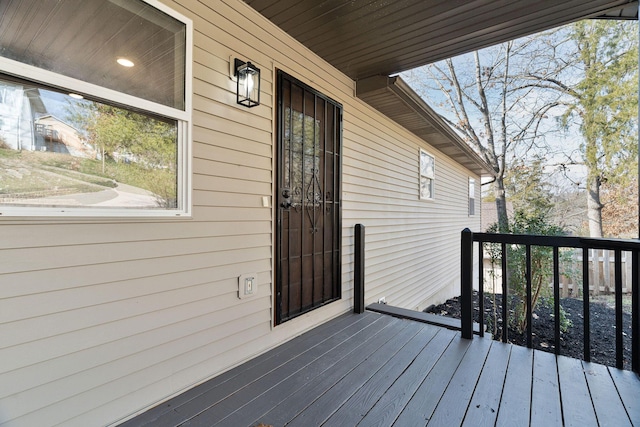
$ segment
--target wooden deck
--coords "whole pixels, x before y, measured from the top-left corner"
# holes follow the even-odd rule
[[[123,424],[123,426],[255,426],[261,423],[276,427],[285,426],[495,426],[640,426],[640,379],[634,373],[493,341],[489,338],[461,339],[460,333],[431,325],[367,311],[360,315],[344,315],[176,397]]]

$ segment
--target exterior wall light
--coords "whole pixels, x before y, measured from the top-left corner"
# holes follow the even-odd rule
[[[237,103],[250,108],[260,104],[260,69],[256,67],[250,62],[244,62],[236,58],[234,61],[234,73],[237,78]]]

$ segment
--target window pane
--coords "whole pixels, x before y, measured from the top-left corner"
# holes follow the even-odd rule
[[[430,178],[434,178],[434,158],[421,150],[420,155],[420,162],[421,174]]]
[[[186,31],[185,24],[139,0],[72,0],[38,1],[36,7],[30,2],[19,0],[3,0],[0,9],[0,56],[169,106],[185,110],[185,79]],[[128,59],[132,67],[120,65],[117,59]]]
[[[433,181],[432,179],[421,176],[420,195],[421,198],[425,199],[429,199],[433,198]]]
[[[469,183],[469,215],[475,215],[475,179],[471,178],[470,177],[468,181]]]
[[[0,79],[0,206],[24,206],[159,209],[177,209],[177,121],[162,119],[97,102],[81,99],[29,83],[6,79]]]

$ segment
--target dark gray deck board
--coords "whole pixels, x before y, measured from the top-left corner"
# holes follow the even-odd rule
[[[277,404],[268,412],[256,418],[251,425],[263,423],[267,425],[279,426],[284,425],[300,413],[329,390],[339,381],[351,372],[362,363],[364,359],[368,357],[387,343],[396,336],[401,329],[407,326],[404,322],[394,320],[393,324],[361,346],[354,350],[357,352],[352,357],[348,357],[339,364],[316,381],[312,382],[308,382],[300,389],[296,393],[294,399],[288,399]]]
[[[306,427],[313,425],[320,425],[330,417],[341,406],[382,368],[406,343],[422,329],[414,324],[409,324],[391,340],[365,360],[346,376],[337,383],[326,393],[314,402],[288,424],[288,426],[295,427],[299,426]]]
[[[533,357],[534,351],[524,347],[512,346],[508,363],[506,376],[503,389],[502,397],[498,412],[498,417],[495,425],[501,427],[524,426],[529,425],[530,417],[531,393],[532,373]]]
[[[562,426],[562,413],[556,361],[555,355],[539,351],[534,353],[533,366],[533,376],[531,396],[531,425],[559,426]]]
[[[365,416],[358,425],[364,427],[383,427],[391,425],[402,411],[424,379],[429,374],[441,355],[456,335],[455,332],[443,329],[440,329],[437,334],[429,343],[427,351],[421,352],[415,360],[381,398],[371,410]]]
[[[345,363],[345,358],[350,357],[357,360],[361,355],[364,345],[373,339],[375,335],[381,334],[391,322],[387,319],[381,319],[388,324],[374,328],[370,327],[363,330],[314,360],[304,367],[304,375],[299,375],[295,373],[284,378],[275,377],[273,386],[251,400],[245,393],[237,393],[236,400],[240,401],[226,416],[220,418],[220,423],[240,426],[249,425],[279,404],[286,401],[289,405],[295,398],[297,394],[305,385],[318,381],[324,375],[335,369],[338,363]],[[206,418],[206,412],[200,416]]]
[[[412,397],[393,425],[398,427],[407,426],[411,426],[426,425],[433,413],[439,401],[472,341],[462,339],[458,335],[446,349],[439,360],[413,396]]]
[[[403,373],[428,344],[438,331],[434,328],[425,328],[420,331],[399,351],[365,384],[342,406],[327,420],[323,426],[333,427],[356,426],[366,414],[386,392],[397,378]]]
[[[623,427],[632,425],[626,412],[612,378],[606,366],[593,363],[583,362],[584,370],[598,421],[601,427],[610,426]],[[640,394],[636,394],[637,398],[640,398]]]
[[[252,373],[244,372],[233,380],[235,393],[227,394],[220,400],[218,393],[215,394],[216,404],[210,406],[204,411],[196,411],[207,403],[207,399],[214,396],[214,394],[201,396],[178,408],[188,414],[194,414],[189,425],[195,427],[200,426],[211,427],[211,420],[224,420],[227,415],[232,413],[238,408],[253,400],[270,389],[284,379],[297,373],[309,365],[318,358],[325,357],[337,347],[350,340],[363,329],[359,324],[353,324],[305,351],[301,352],[294,358],[289,359],[287,363],[283,364],[268,372],[264,372],[257,380]],[[236,382],[240,383],[240,387],[235,387]],[[378,321],[384,321],[388,319],[379,319]]]
[[[622,402],[633,425],[640,426],[640,390],[638,390],[638,384],[640,380],[639,376],[633,372],[610,368],[609,371],[621,398]]]
[[[491,346],[492,342],[488,340],[477,339],[472,341],[469,347],[430,419],[428,425],[440,426],[445,425],[458,426],[462,424],[469,403],[472,398],[474,391]]]
[[[635,374],[493,341],[489,338],[461,339],[460,333],[424,323],[369,312],[361,315],[348,314],[333,320],[158,406],[127,422],[124,426],[255,426],[261,423],[275,427],[288,426],[390,426],[459,425],[472,426],[543,426],[563,425],[584,427],[595,425],[594,413],[600,426],[640,425],[640,378]]]
[[[367,306],[367,310],[402,318],[430,324],[436,326],[458,331],[461,329],[461,321],[460,319],[413,310],[396,307],[385,304],[374,303]],[[473,330],[477,335],[480,331],[480,325],[473,321]]]
[[[557,363],[563,412],[564,423],[565,427],[581,427],[597,425],[597,420],[582,365],[580,360],[559,356],[557,359]]]
[[[488,355],[479,380],[472,398],[462,425],[466,427],[475,427],[494,426],[496,422],[502,394],[503,386],[506,375],[509,359],[511,347],[510,345],[495,341],[492,345]]]

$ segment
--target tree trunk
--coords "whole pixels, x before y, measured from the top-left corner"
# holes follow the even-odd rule
[[[602,237],[602,206],[600,199],[600,189],[601,181],[599,176],[592,176],[589,174],[587,181],[587,211],[589,230],[590,237],[593,237],[597,238]]]
[[[494,182],[494,193],[497,213],[498,231],[500,233],[508,233],[509,229],[508,222],[508,217],[505,193],[504,180],[500,175]]]

